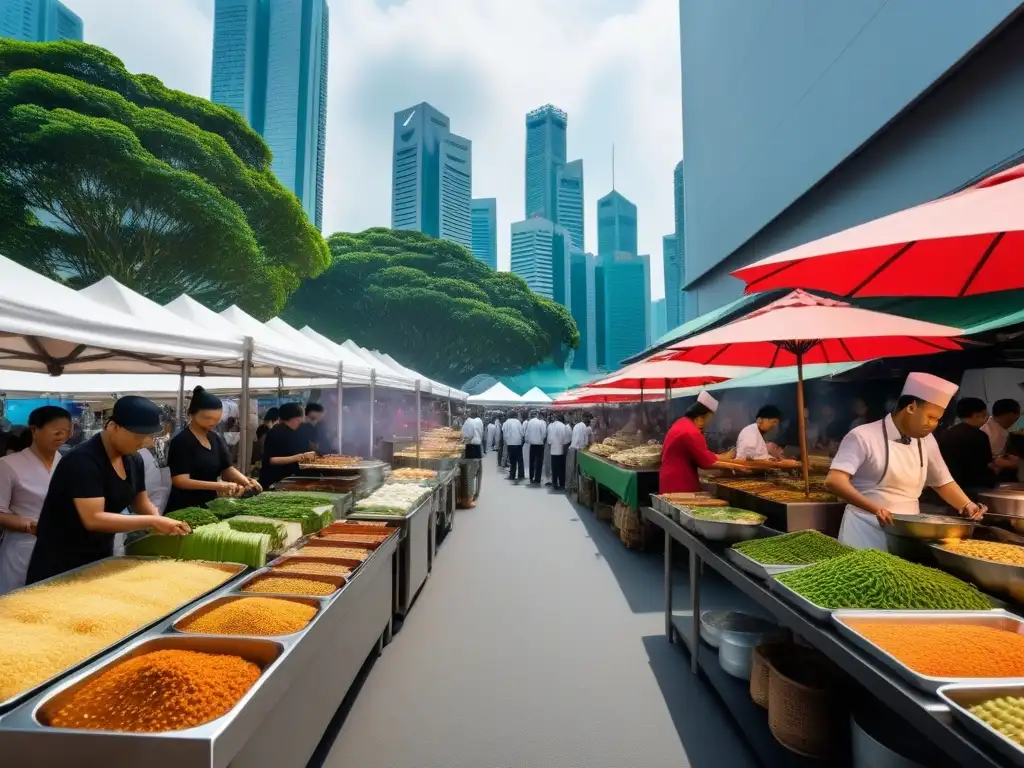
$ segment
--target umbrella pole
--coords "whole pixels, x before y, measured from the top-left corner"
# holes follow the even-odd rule
[[[665,409],[666,429],[671,426],[671,414],[670,391],[669,379],[665,378]]]
[[[798,429],[805,497],[809,497],[809,458],[807,453],[806,426],[804,398],[804,389],[802,352],[798,351],[796,355],[797,359],[797,369],[798,373],[797,392]]]

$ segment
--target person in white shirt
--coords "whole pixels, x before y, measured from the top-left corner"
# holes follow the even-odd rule
[[[486,445],[489,450],[494,451],[498,449],[498,439],[499,423],[497,417],[487,425]]]
[[[1010,399],[1000,399],[993,404],[990,418],[986,422],[981,428],[988,436],[993,456],[1000,456],[1005,453],[1009,437],[1009,429],[1020,419],[1021,407],[1017,401]]]
[[[540,418],[535,410],[525,426],[525,441],[529,446],[529,476],[531,484],[541,484],[542,477],[544,450],[547,434],[547,424]]]
[[[735,452],[735,459],[767,460],[773,458],[779,458],[781,453],[776,446],[774,452],[765,441],[763,436],[778,426],[782,416],[780,409],[773,405],[765,405],[760,408],[756,416],[755,422],[743,428],[738,434]]]
[[[575,492],[578,488],[577,463],[578,452],[585,449],[593,440],[593,430],[590,425],[592,416],[588,413],[584,413],[581,419],[571,428],[571,435],[567,458],[567,473],[566,477],[568,490]]]
[[[978,519],[987,511],[984,506],[971,501],[953,479],[944,461],[933,433],[958,387],[938,377],[924,373],[910,373],[894,412],[881,420],[865,424],[854,429],[843,438],[826,479],[826,489],[847,502],[838,540],[855,548],[888,550],[888,541],[882,527],[892,524],[894,515],[915,515],[920,513],[919,500],[925,486],[930,487],[962,516],[971,519]]]
[[[502,429],[502,434],[508,453],[508,458],[510,470],[509,478],[515,481],[523,479],[524,475],[523,445],[524,437],[524,427],[516,412],[510,411]]]
[[[547,426],[547,441],[550,448],[552,485],[555,489],[564,490],[566,482],[566,448],[570,444],[572,437],[570,429],[563,421],[563,416],[559,413],[555,413],[553,422]]]
[[[483,427],[482,420],[474,415],[471,415],[463,424],[461,432],[463,441],[465,445],[465,458],[470,459],[482,459]]]

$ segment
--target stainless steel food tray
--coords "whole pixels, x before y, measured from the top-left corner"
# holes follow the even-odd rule
[[[265,598],[288,601],[305,605],[314,608],[316,612],[310,619],[306,626],[294,632],[280,635],[260,635],[266,639],[279,640],[294,639],[301,635],[318,618],[324,607],[326,601],[317,597],[313,597],[286,595],[268,595],[257,593],[248,593],[242,594],[234,593],[214,597],[189,610],[170,623],[167,631],[174,634],[179,634],[191,637],[205,635],[223,637],[238,637],[238,635],[226,635],[208,632],[191,632],[183,628],[183,624],[187,621],[197,619],[215,609],[234,601],[255,598]]]
[[[955,721],[961,725],[976,738],[1000,753],[1013,765],[1024,768],[1024,748],[1002,734],[969,711],[971,707],[1003,696],[1024,697],[1024,685],[1014,684],[974,685],[949,685],[940,687],[937,692],[941,701],[948,706]]]
[[[757,538],[760,534],[763,523],[753,524],[707,520],[691,514],[689,517],[693,520],[694,532],[707,540],[725,543],[732,543]]]
[[[968,678],[936,677],[922,674],[912,669],[849,625],[848,621],[898,622],[904,624],[959,624],[989,627],[1024,635],[1024,619],[1009,612],[1000,610],[986,611],[837,611],[832,614],[832,619],[839,633],[855,645],[886,665],[910,684],[927,693],[934,693],[942,686],[952,684],[979,685],[990,685],[994,683],[1011,683],[1024,685],[1024,669],[1020,676],[1015,678]]]
[[[336,598],[350,580],[344,576],[334,576],[323,574],[305,574],[297,575],[273,573],[271,568],[266,567],[256,571],[233,586],[232,593],[243,596],[276,597],[305,597],[327,601]],[[298,595],[282,593],[247,591],[243,591],[246,585],[266,577],[306,579],[326,583],[334,586],[335,590],[331,593],[326,595]]]
[[[155,627],[184,608],[225,588],[247,570],[248,566],[236,563],[222,563],[196,560],[191,562],[212,566],[229,573],[228,578],[220,584],[184,603],[156,619],[141,626],[137,629],[51,677],[5,700],[0,702],[0,717],[59,681],[91,664],[101,657]],[[158,557],[125,555],[106,558],[80,567],[22,588],[26,590],[45,584],[51,584],[57,581],[88,570],[102,563],[117,560],[138,560],[142,561],[166,559]]]
[[[1024,603],[1024,566],[1020,566],[994,562],[962,554],[942,548],[940,544],[930,544],[935,559],[942,568],[976,585],[984,591],[1007,597],[1018,603]]]
[[[768,579],[780,574],[806,567],[812,564],[799,564],[791,565],[769,564],[760,563],[741,552],[730,547],[725,552],[726,558],[743,571],[757,578]]]
[[[773,577],[767,581],[770,589],[817,621],[828,622],[833,612],[840,609],[826,608],[813,603]]]

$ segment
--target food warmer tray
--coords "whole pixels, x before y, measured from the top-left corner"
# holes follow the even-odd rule
[[[944,549],[940,544],[930,544],[935,559],[942,568],[961,578],[974,584],[984,591],[1006,597],[1018,603],[1024,603],[1024,566],[994,562]]]
[[[222,583],[171,610],[170,612],[141,626],[137,629],[60,672],[28,689],[0,702],[0,717],[54,684],[88,665],[117,648],[157,626],[183,609],[231,585],[249,567],[243,564],[202,561],[197,560],[192,562],[208,565],[229,572],[229,577]],[[92,568],[102,563],[115,560],[159,560],[164,558],[145,556],[126,555],[106,558],[71,570],[49,578],[23,588],[28,589],[53,582]]]
[[[910,684],[922,691],[935,694],[941,686],[953,684],[976,685],[988,685],[998,682],[1024,685],[1024,674],[1017,678],[966,678],[938,677],[921,674],[912,669],[849,625],[846,621],[895,621],[905,624],[958,624],[990,627],[1024,635],[1024,619],[1009,612],[1000,610],[986,611],[883,611],[853,610],[833,612],[832,619],[839,634],[877,660],[883,663]]]
[[[181,617],[176,613],[114,653],[96,660],[52,689],[37,694],[0,721],[0,751],[5,756],[32,755],[36,765],[78,768],[145,765],[149,768],[189,768],[268,767],[286,764],[265,753],[275,749],[283,751],[308,749],[311,755],[324,730],[318,726],[298,744],[299,723],[310,723],[310,714],[297,706],[289,706],[288,698],[297,695],[309,699],[330,694],[340,701],[365,660],[365,655],[390,620],[392,585],[391,559],[397,546],[397,535],[387,539],[340,590],[329,596],[304,598],[321,604],[320,610],[300,633],[274,637],[233,636],[181,633],[173,628]],[[228,713],[210,722],[190,729],[156,734],[97,731],[53,728],[44,724],[47,713],[72,690],[100,672],[142,653],[168,648],[238,654],[264,667],[262,676]],[[208,601],[241,596],[297,598],[293,595],[271,595],[237,592],[242,583],[232,583]],[[279,733],[277,722],[286,717],[298,718],[285,733]],[[332,717],[336,706],[315,716]],[[333,690],[336,682],[344,689]]]
[[[726,558],[743,571],[759,579],[766,580],[779,574],[807,567],[814,563],[788,565],[784,564],[765,564],[759,562],[739,551],[731,547],[725,550]]]
[[[948,706],[954,720],[980,741],[1004,756],[1012,765],[1024,768],[1024,748],[1002,734],[969,711],[970,707],[998,698],[1007,696],[1024,697],[1024,685],[1014,683],[1006,684],[972,685],[949,685],[940,687],[937,692],[941,701]]]
[[[752,539],[762,536],[763,522],[758,524],[751,524],[704,519],[689,513],[685,513],[688,518],[692,520],[693,532],[709,541],[719,542],[729,544]],[[681,509],[680,520],[684,513]]]

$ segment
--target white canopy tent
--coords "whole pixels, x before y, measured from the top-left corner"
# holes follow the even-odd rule
[[[68,372],[113,373],[179,373],[184,365],[189,370],[222,365],[239,370],[244,354],[244,345],[233,339],[219,335],[196,336],[160,325],[149,318],[131,316],[115,308],[100,305],[88,297],[0,256],[0,368],[58,375]]]
[[[467,398],[467,403],[477,405],[483,405],[498,406],[523,404],[523,399],[500,381],[494,385],[484,392],[477,395],[472,395]]]
[[[339,370],[345,382],[365,386],[369,384],[372,373],[372,369],[361,360],[337,345],[326,346],[307,336],[276,316],[264,324],[267,327],[296,344],[298,349],[309,350],[311,354],[326,355],[332,359],[337,359],[339,363]]]
[[[386,363],[399,370],[404,371],[411,375],[415,375],[428,382],[434,395],[443,396],[460,400],[465,400],[468,396],[468,394],[460,390],[448,386],[442,383],[432,379],[425,379],[421,375],[397,362],[393,357],[386,353],[378,353]]]
[[[415,389],[415,380],[409,381],[403,374],[377,359],[365,349],[351,340],[346,340],[341,346],[356,355],[374,370],[377,385],[398,389],[404,389],[411,390]]]
[[[538,387],[535,386],[521,396],[522,402],[537,405],[552,404],[552,399]]]

